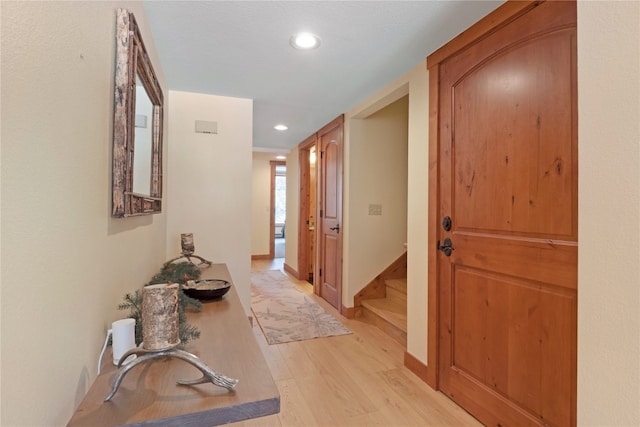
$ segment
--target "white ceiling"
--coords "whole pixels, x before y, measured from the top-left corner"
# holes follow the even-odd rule
[[[502,1],[207,1],[168,1],[146,0],[143,5],[169,88],[175,90],[254,99],[253,147],[257,150],[286,152],[340,114],[345,112],[424,61],[426,56],[500,5]],[[322,39],[320,48],[312,51],[297,51],[289,45],[290,35],[302,31],[314,32]],[[289,131],[279,132],[272,128],[276,123],[285,123]]]

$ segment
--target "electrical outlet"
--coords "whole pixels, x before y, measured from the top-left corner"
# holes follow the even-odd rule
[[[382,205],[380,204],[369,204],[369,215],[382,215]]]

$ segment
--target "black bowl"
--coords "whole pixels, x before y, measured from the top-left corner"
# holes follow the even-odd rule
[[[188,285],[183,285],[183,290],[186,295],[193,298],[201,300],[221,299],[230,289],[231,285],[228,281],[220,279],[204,279],[195,281],[195,285],[190,286]]]

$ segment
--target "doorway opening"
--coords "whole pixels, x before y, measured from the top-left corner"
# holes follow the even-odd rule
[[[316,221],[317,199],[317,158],[316,135],[314,134],[300,145],[299,157],[300,173],[300,185],[301,191],[299,225],[298,250],[298,279],[307,281],[313,285],[314,283],[314,275],[316,264]]]
[[[270,226],[270,253],[273,258],[279,259],[285,257],[286,214],[286,163],[281,161],[271,161],[271,193]]]
[[[276,165],[275,169],[274,184],[274,239],[274,258],[285,258],[286,208],[286,165]]]
[[[297,277],[301,280],[307,280],[313,283],[315,294],[321,297],[342,313],[345,308],[342,304],[342,236],[341,232],[342,214],[342,162],[344,115],[340,115],[299,145],[300,187],[300,207],[298,241],[298,268]]]

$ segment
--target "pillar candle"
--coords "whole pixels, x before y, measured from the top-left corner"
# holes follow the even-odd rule
[[[179,288],[178,284],[161,284],[146,286],[142,288],[142,324],[143,346],[146,350],[158,351],[174,347],[179,344],[178,303],[178,292]]]

